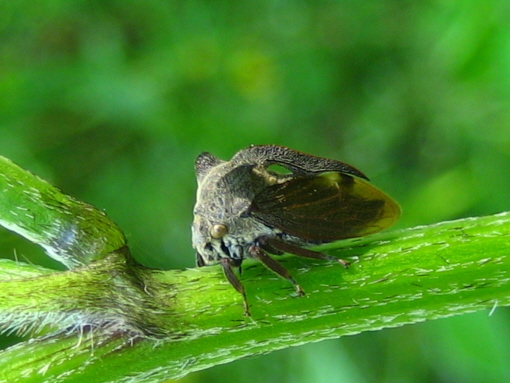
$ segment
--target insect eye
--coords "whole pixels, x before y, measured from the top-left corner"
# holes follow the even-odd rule
[[[222,224],[215,224],[211,227],[210,232],[212,238],[219,239],[226,235],[228,232],[228,227]]]

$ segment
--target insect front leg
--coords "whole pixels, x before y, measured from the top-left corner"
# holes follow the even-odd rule
[[[257,245],[252,245],[249,249],[250,254],[255,258],[259,259],[264,266],[278,275],[292,283],[295,287],[296,293],[300,296],[304,295],[304,292],[301,288],[286,269],[279,263],[267,255],[265,251],[261,249],[261,247]]]
[[[235,274],[233,270],[234,267],[239,267],[239,263],[234,261],[229,258],[222,258],[220,262],[224,272],[225,276],[230,283],[235,289],[235,290],[241,294],[243,298],[244,308],[244,316],[251,316],[247,299],[244,287],[240,281]]]

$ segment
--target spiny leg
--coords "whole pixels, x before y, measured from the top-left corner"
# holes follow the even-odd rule
[[[259,259],[263,265],[278,275],[292,283],[295,287],[296,293],[300,296],[304,295],[304,292],[301,288],[286,269],[279,263],[270,257],[257,245],[254,245],[250,247],[249,251],[253,257]]]
[[[343,267],[347,268],[350,264],[349,262],[341,259],[337,258],[318,252],[310,250],[276,239],[268,238],[264,241],[270,246],[283,251],[289,253],[308,258],[316,259],[329,260],[335,261],[340,263]]]
[[[244,287],[235,274],[232,268],[238,265],[234,264],[230,258],[222,258],[220,262],[224,272],[225,276],[230,283],[235,289],[235,290],[242,295],[244,304],[244,316],[251,316],[247,299]]]

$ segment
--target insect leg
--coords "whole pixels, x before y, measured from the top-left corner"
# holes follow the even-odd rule
[[[301,288],[286,269],[279,263],[267,255],[259,246],[252,245],[249,250],[252,256],[259,259],[263,265],[278,275],[292,283],[295,287],[296,293],[300,296],[304,295],[304,292]]]
[[[268,253],[275,255],[283,255],[285,252],[269,245],[267,242],[268,241],[260,241],[259,244],[260,248],[267,252]]]
[[[244,304],[244,316],[251,316],[249,311],[249,307],[244,287],[237,277],[232,269],[236,265],[233,265],[230,258],[222,258],[220,262],[224,272],[225,276],[230,283],[235,289],[238,292],[242,295]]]
[[[302,248],[298,246],[276,239],[269,238],[265,240],[267,244],[275,248],[283,251],[289,253],[308,258],[316,259],[329,260],[339,262],[342,266],[346,268],[349,266],[349,262],[338,258],[326,255],[322,253]]]
[[[196,255],[196,263],[197,267],[201,267],[205,266],[205,263],[201,255],[197,252]]]

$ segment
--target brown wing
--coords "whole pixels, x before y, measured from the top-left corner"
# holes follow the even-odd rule
[[[268,186],[254,198],[249,214],[271,227],[275,227],[288,234],[314,242],[327,242],[340,239],[364,236],[370,234],[375,233],[392,225],[398,218],[400,214],[400,208],[392,199],[381,191],[364,180],[336,172],[328,172],[317,176],[297,177],[283,183]]]

